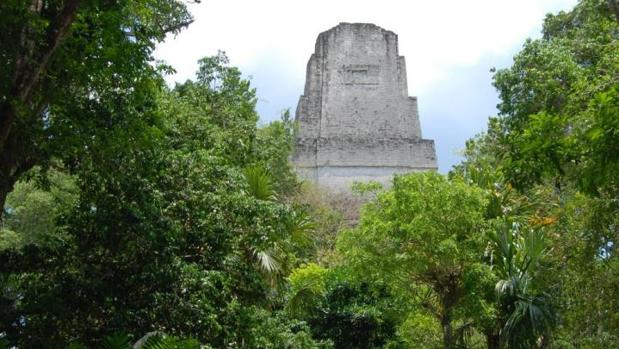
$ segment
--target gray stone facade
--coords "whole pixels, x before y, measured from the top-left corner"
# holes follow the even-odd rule
[[[315,50],[308,62],[305,90],[299,101],[296,112],[296,120],[299,126],[295,153],[292,160],[300,175],[330,189],[344,190],[354,181],[376,180],[387,184],[394,173],[438,169],[433,140],[422,139],[416,97],[408,97],[405,60],[398,53],[398,35],[372,24],[354,23],[340,23],[339,25],[319,35],[316,42]]]

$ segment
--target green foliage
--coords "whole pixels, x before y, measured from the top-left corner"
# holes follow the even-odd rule
[[[3,309],[0,324],[12,346],[60,346],[77,337],[90,347],[96,339],[115,332],[144,333],[154,329],[181,336],[190,336],[214,347],[238,346],[250,342],[253,331],[264,317],[256,313],[271,302],[271,285],[263,272],[283,271],[293,259],[292,223],[296,220],[292,207],[274,199],[252,195],[246,175],[247,163],[262,165],[262,159],[256,157],[256,120],[254,92],[236,69],[219,65],[226,60],[221,56],[202,60],[198,81],[177,86],[173,91],[160,91],[154,97],[156,108],[139,111],[140,119],[153,118],[154,125],[138,122],[127,128],[114,128],[112,137],[91,142],[88,152],[76,152],[79,160],[69,165],[75,174],[79,197],[58,227],[67,237],[56,250],[44,246],[7,251],[0,255],[2,270]]]
[[[249,187],[249,191],[251,195],[260,200],[272,200],[275,198],[275,194],[272,188],[270,175],[266,171],[264,168],[257,166],[245,168],[245,177],[248,183]]]
[[[352,279],[347,271],[343,269],[327,269],[312,263],[293,270],[289,278],[290,282],[289,298],[287,304],[287,312],[292,316],[307,322],[314,338],[331,341],[335,348],[378,348],[387,344],[391,340],[396,338],[397,309],[393,299],[385,286],[375,285]]]
[[[336,240],[339,231],[355,223],[359,214],[360,201],[357,196],[331,193],[309,182],[303,182],[291,198],[293,204],[301,214],[297,214],[297,226],[303,226],[305,233],[300,235],[303,239],[301,244],[304,248],[297,253],[301,262],[308,263],[315,262],[321,265],[336,265],[340,257],[335,248]]]
[[[364,195],[377,192],[383,189],[384,189],[384,187],[380,182],[374,181],[370,181],[368,182],[354,182],[351,188],[352,192],[356,193],[360,195]]]
[[[131,337],[125,334],[113,334],[105,337],[97,348],[102,349],[197,349],[204,348],[199,342],[193,339],[181,339],[156,332],[150,332],[133,344],[132,345]],[[78,343],[71,343],[65,349],[82,349],[86,347]]]
[[[458,310],[467,292],[464,281],[468,269],[482,262],[485,222],[484,216],[486,201],[483,191],[457,180],[450,181],[436,173],[422,173],[395,177],[392,189],[378,195],[377,200],[364,208],[360,224],[356,229],[343,233],[338,240],[338,248],[345,256],[348,261],[367,277],[375,276],[389,281],[395,288],[399,284],[409,292],[408,297],[415,299],[432,313],[442,325],[444,346],[451,348],[456,346],[454,327]],[[419,297],[425,291],[426,297]]]
[[[258,118],[255,108],[256,101],[255,90],[250,86],[250,82],[242,78],[240,72],[237,68],[228,66],[228,59],[223,52],[219,52],[217,56],[200,59],[200,65],[196,81],[188,81],[183,84],[179,84],[170,92],[162,96],[162,114],[176,116],[165,120],[168,124],[166,129],[171,147],[188,152],[200,149],[206,150],[210,153],[238,166],[242,166],[254,160],[253,147],[256,136],[256,125]]]
[[[493,80],[501,99],[498,117],[490,119],[487,133],[467,143],[466,160],[452,172],[452,176],[459,177],[486,188],[491,194],[490,216],[515,218],[521,229],[537,229],[543,225],[548,246],[544,258],[547,266],[533,276],[523,270],[501,275],[505,292],[510,291],[513,297],[501,300],[504,332],[516,332],[509,345],[534,345],[535,338],[543,338],[542,346],[553,341],[548,330],[556,326],[553,336],[558,347],[607,347],[616,344],[617,323],[615,318],[601,315],[617,313],[616,292],[617,275],[613,268],[617,262],[615,243],[618,238],[616,219],[619,209],[617,204],[618,186],[616,173],[618,169],[618,91],[619,48],[618,44],[619,22],[607,0],[581,0],[572,11],[546,16],[542,39],[527,41],[511,67],[497,72]],[[501,254],[525,253],[526,245],[505,251]],[[521,194],[510,193],[513,185]]]
[[[73,9],[74,1],[41,1],[42,8],[11,0],[1,3],[0,66],[0,203],[6,199],[0,237],[0,347],[139,348],[409,348],[593,348],[617,346],[619,322],[618,239],[619,108],[617,22],[605,0],[582,0],[572,11],[546,16],[542,39],[527,41],[510,68],[498,71],[493,79],[501,98],[499,115],[490,120],[487,132],[466,143],[465,160],[446,177],[433,172],[397,176],[388,190],[375,183],[355,184],[356,196],[330,194],[298,181],[288,160],[294,144],[294,123],[286,110],[279,121],[257,127],[256,92],[222,53],[201,60],[197,78],[167,89],[160,74],[170,68],[151,66],[153,44],[191,21],[184,4],[174,1],[87,2]],[[149,333],[132,345],[135,338],[113,333]]]
[[[490,128],[491,137],[497,140],[495,149],[508,180],[519,188],[524,188],[551,178],[558,187],[566,180],[579,184],[579,188],[591,193],[616,188],[616,176],[609,174],[617,169],[617,91],[617,77],[619,66],[619,43],[617,36],[619,24],[605,0],[582,0],[571,12],[548,15],[545,21],[542,39],[526,42],[521,52],[515,57],[513,66],[497,72],[493,80],[501,98],[498,121],[499,127]]]
[[[162,84],[152,54],[157,43],[163,40],[168,33],[177,33],[193,20],[183,3],[175,0],[131,1],[86,1],[68,0],[64,1],[46,0],[34,2],[10,0],[0,3],[0,17],[8,19],[0,24],[0,154],[0,205],[4,206],[5,197],[23,174],[36,165],[47,167],[50,161],[61,157],[65,162],[76,161],[76,155],[89,150],[93,142],[109,138],[114,133],[107,133],[116,127],[130,129],[141,122],[152,123],[142,112],[152,108],[151,88]]]
[[[619,275],[617,267],[619,263],[614,242],[619,238],[619,232],[615,228],[619,222],[619,211],[614,199],[606,195],[590,197],[580,192],[571,196],[565,204],[563,217],[558,221],[558,229],[562,234],[553,241],[552,250],[554,269],[562,271],[547,278],[549,283],[557,284],[556,303],[561,320],[555,335],[556,341],[560,341],[566,347],[591,348],[618,345],[619,341],[617,334],[619,327],[619,317],[615,316],[619,310],[619,290],[616,286]]]
[[[535,348],[540,341],[549,336],[556,323],[556,316],[551,301],[551,296],[539,290],[539,280],[537,269],[547,253],[547,249],[543,231],[524,227],[517,223],[511,225],[504,223],[493,236],[496,252],[492,259],[496,267],[496,271],[500,278],[496,285],[496,291],[499,304],[499,318],[504,324],[500,332],[503,342],[510,348]]]
[[[156,335],[149,337],[143,345],[134,345],[133,349],[201,349],[202,347],[198,341],[194,339],[180,339],[172,336],[160,335]]]
[[[16,184],[14,189],[7,198],[5,209],[6,213],[1,224],[0,237],[0,249],[19,248],[27,244],[48,245],[55,245],[62,244],[62,240],[68,238],[56,229],[58,219],[67,214],[76,202],[78,192],[73,178],[58,170],[50,170],[43,182],[37,176],[41,173],[33,170],[31,178],[22,180]]]
[[[419,312],[412,312],[401,325],[398,331],[399,337],[401,337],[408,348],[436,349],[443,348],[443,345],[441,333],[441,326],[440,321],[430,314]]]
[[[127,335],[121,334],[114,334],[116,335],[111,335],[104,338],[100,348],[104,349],[129,349],[132,347],[130,339]]]
[[[247,346],[252,348],[277,349],[327,349],[333,347],[331,342],[323,340],[317,340],[312,337],[309,327],[305,322],[288,318],[281,313],[274,313],[258,312],[260,318],[251,337],[253,341]]]
[[[313,293],[323,295],[326,289],[326,279],[328,276],[328,270],[314,263],[310,263],[294,270],[289,276],[290,286],[292,293],[296,293],[304,289],[309,289]]]
[[[326,293],[328,270],[314,263],[310,263],[292,271],[289,277],[290,287],[290,297],[286,305],[289,312],[294,315],[301,315],[309,314],[317,308],[319,301],[323,298]]]
[[[483,217],[485,200],[483,192],[458,181],[449,181],[437,174],[414,174],[397,177],[391,190],[379,195],[377,201],[365,207],[360,225],[357,229],[343,234],[338,242],[341,251],[354,263],[359,258],[376,257],[384,262],[373,259],[367,264],[389,272],[394,268],[403,268],[423,279],[436,277],[436,281],[449,279],[452,272],[460,269],[462,265],[479,259],[475,249],[482,237],[484,222]]]
[[[578,185],[586,191],[604,195],[605,191],[613,192],[619,185],[616,175],[619,171],[619,122],[619,84],[617,84],[608,91],[597,94],[590,103],[587,111],[586,126],[578,129],[577,138],[577,147],[582,156],[582,170],[577,179]]]
[[[289,161],[289,157],[293,150],[294,140],[294,122],[291,118],[289,110],[285,110],[281,115],[281,119],[273,122],[257,130],[254,151],[254,156],[272,176],[273,180],[273,187],[276,193],[280,195],[290,195],[298,190],[299,184],[294,171]]]

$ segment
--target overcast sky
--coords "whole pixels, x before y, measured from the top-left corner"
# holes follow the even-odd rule
[[[169,38],[156,50],[156,57],[173,66],[178,73],[167,78],[170,83],[193,78],[199,58],[216,54],[218,49],[226,52],[232,64],[240,68],[244,75],[251,78],[259,99],[257,108],[263,123],[279,118],[282,110],[290,108],[293,114],[299,97],[303,92],[307,62],[313,50],[317,35],[343,22],[371,22],[398,34],[400,55],[406,56],[409,94],[418,98],[423,137],[435,140],[440,171],[445,172],[461,160],[459,154],[466,140],[485,129],[487,117],[496,114],[497,94],[491,84],[490,68],[507,68],[527,37],[536,38],[540,36],[541,24],[546,13],[572,9],[577,0],[400,0],[303,0],[203,0],[200,4],[190,6],[195,22],[178,36]]]

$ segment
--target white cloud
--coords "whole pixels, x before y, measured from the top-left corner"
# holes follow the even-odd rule
[[[192,77],[196,67],[196,61],[203,56],[215,54],[219,48],[227,52],[233,63],[249,74],[244,68],[255,67],[254,62],[259,58],[263,61],[269,57],[282,64],[282,70],[289,78],[304,79],[306,61],[312,52],[317,34],[342,22],[371,22],[395,32],[399,35],[400,54],[406,55],[411,93],[415,94],[423,91],[441,79],[445,79],[454,68],[476,64],[483,55],[499,55],[519,44],[528,36],[535,35],[546,12],[571,8],[576,0],[506,0],[432,1],[428,0],[408,1],[386,0],[321,0],[303,1],[281,0],[205,0],[200,4],[190,6],[196,20],[188,29],[158,47],[156,55],[176,68],[178,73],[170,79],[183,80]]]

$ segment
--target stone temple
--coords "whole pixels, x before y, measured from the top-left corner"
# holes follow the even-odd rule
[[[396,34],[372,24],[358,23],[340,23],[339,25],[318,35],[314,51],[308,62],[305,90],[299,101],[296,112],[296,120],[299,126],[296,142],[296,148],[292,161],[301,176],[326,188],[344,191],[355,181],[377,181],[388,184],[394,174],[414,171],[437,170],[437,162],[434,141],[422,138],[416,97],[408,97],[405,58],[398,55],[398,38]]]

